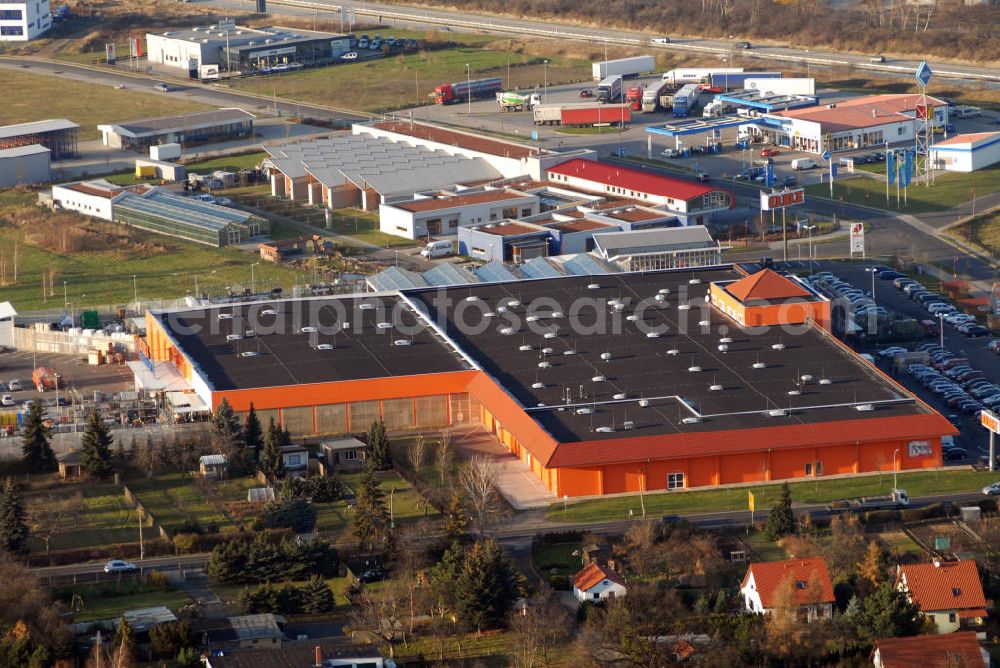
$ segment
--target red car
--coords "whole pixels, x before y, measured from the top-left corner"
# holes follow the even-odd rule
[[[594,92],[588,89],[580,90],[579,97],[584,98],[590,98],[594,97]]]
[[[760,157],[771,157],[779,155],[779,150],[775,148],[766,148],[760,151]]]

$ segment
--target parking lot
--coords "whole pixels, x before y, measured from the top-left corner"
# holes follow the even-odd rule
[[[92,398],[94,392],[109,393],[132,389],[134,384],[132,374],[127,366],[109,365],[92,366],[74,356],[14,351],[0,354],[0,396],[10,396],[18,409],[27,401],[36,398],[38,394],[31,381],[33,369],[37,367],[53,368],[61,378],[60,401],[79,400],[86,397]],[[43,398],[43,405],[54,406],[56,399],[54,392],[48,392]],[[15,386],[20,385],[20,390],[10,390],[11,381],[16,381]],[[15,408],[4,406],[0,411],[11,411]]]
[[[853,344],[860,352],[871,355],[875,364],[948,418],[961,432],[955,440],[956,449],[947,460],[952,463],[975,463],[988,454],[988,435],[979,424],[978,412],[985,408],[1000,412],[1000,359],[998,339],[973,328],[975,324],[963,327],[975,336],[970,336],[957,329],[962,318],[953,316],[953,324],[930,311],[941,311],[947,315],[953,307],[947,298],[917,286],[910,288],[910,295],[901,290],[914,279],[888,272],[876,273],[872,292],[872,273],[865,270],[876,265],[868,262],[817,262],[815,272],[830,272],[843,284],[822,280],[813,281],[815,285],[845,308],[861,313],[863,320],[867,311],[882,315],[900,314],[929,324],[921,329],[926,337],[921,341],[875,345],[862,342]],[[922,360],[908,359],[906,363],[897,364],[896,357],[916,352]]]

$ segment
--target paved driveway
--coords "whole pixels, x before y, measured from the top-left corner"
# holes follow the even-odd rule
[[[456,445],[463,456],[467,458],[480,455],[490,458],[496,462],[498,470],[497,486],[502,496],[517,510],[546,507],[556,499],[555,495],[547,489],[537,477],[516,457],[508,452],[506,448],[491,434],[482,430],[474,430],[456,436]]]

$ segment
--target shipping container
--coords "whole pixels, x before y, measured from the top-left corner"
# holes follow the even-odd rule
[[[593,62],[592,67],[593,81],[601,81],[609,76],[616,75],[628,78],[637,76],[643,73],[655,71],[655,56],[639,56],[612,60]]]

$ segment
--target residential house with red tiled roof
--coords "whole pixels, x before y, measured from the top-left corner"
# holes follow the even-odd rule
[[[986,668],[989,664],[989,653],[979,645],[975,632],[959,632],[943,636],[924,635],[910,637],[882,639],[876,640],[871,656],[871,660],[875,668]]]
[[[906,594],[911,601],[917,603],[927,619],[933,622],[939,634],[952,633],[964,627],[980,627],[988,615],[985,598],[976,563],[972,559],[954,562],[940,562],[912,564],[901,566],[897,576],[897,588]]]
[[[574,596],[580,601],[599,601],[626,595],[627,590],[626,583],[624,578],[607,565],[591,563],[573,577],[573,588]]]
[[[788,604],[789,590],[797,605],[799,614],[808,621],[820,618],[830,618],[835,600],[832,585],[825,560],[819,556],[813,558],[751,563],[745,575],[740,589],[747,611],[762,614],[772,613],[779,606]]]

